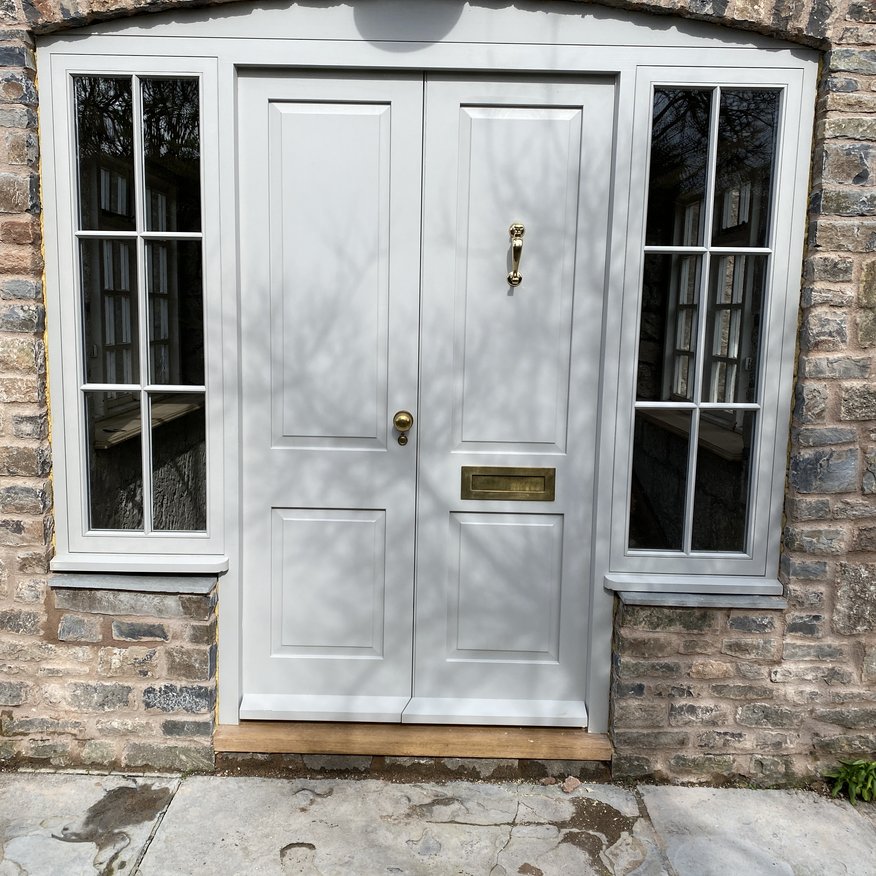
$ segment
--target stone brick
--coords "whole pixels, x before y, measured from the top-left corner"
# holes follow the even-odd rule
[[[166,649],[165,654],[167,674],[169,678],[188,680],[197,680],[206,681],[212,678],[215,670],[215,646],[208,648],[198,648],[174,647]]]
[[[637,657],[650,658],[670,656],[678,651],[671,638],[660,636],[633,636],[622,633],[616,646],[618,651],[623,657]]]
[[[876,309],[876,259],[868,259],[862,266],[860,283],[858,289],[858,302],[861,307],[869,309]]]
[[[137,647],[119,648],[108,647],[100,649],[98,656],[98,673],[103,676],[112,677],[123,676],[154,677],[158,674],[157,655],[156,649]]]
[[[58,638],[62,641],[89,642],[98,642],[102,640],[101,618],[73,615],[63,615],[58,628]]]
[[[827,661],[846,660],[849,656],[847,647],[840,645],[825,643],[804,643],[785,641],[783,651],[783,660],[806,661],[810,660]]]
[[[644,703],[634,699],[627,699],[614,703],[613,708],[614,727],[646,727],[665,726],[667,719],[667,706],[663,703]]]
[[[827,306],[837,308],[847,308],[854,305],[854,294],[851,289],[843,288],[812,286],[807,286],[801,291],[800,305],[802,309],[815,308],[821,306]]]
[[[159,710],[163,712],[205,713],[211,711],[214,704],[215,694],[213,688],[202,686],[183,686],[172,684],[164,684],[157,687],[151,686],[146,688],[143,694],[143,705],[148,710]]]
[[[615,753],[612,759],[612,776],[617,779],[626,778],[636,778],[656,775],[657,767],[651,759],[641,755],[628,755]]]
[[[672,661],[655,661],[621,659],[618,669],[619,678],[655,677],[660,678],[674,678],[679,676],[683,671],[680,663]]]
[[[739,707],[736,712],[736,722],[744,726],[759,727],[792,728],[799,727],[802,723],[803,717],[801,713],[793,708],[765,703],[756,702],[747,704]]]
[[[70,741],[65,739],[36,738],[24,740],[24,757],[29,760],[49,760],[53,766],[68,766],[72,764],[71,752],[72,746]]]
[[[10,445],[0,446],[0,475],[5,475],[31,477],[45,477],[49,472],[51,467],[49,450],[45,447]]]
[[[689,734],[683,731],[671,730],[650,730],[646,731],[630,730],[616,730],[612,736],[615,746],[620,749],[627,748],[635,750],[663,749],[675,749],[686,746],[689,740]]]
[[[805,553],[819,555],[836,555],[844,553],[846,549],[844,530],[832,528],[805,528],[793,526],[786,528],[784,535],[785,546],[790,550],[797,550]]]
[[[799,735],[796,733],[788,733],[777,731],[759,731],[754,734],[754,741],[755,749],[759,751],[776,751],[789,750],[798,746],[799,742]]]
[[[80,755],[81,762],[86,765],[111,765],[117,758],[117,749],[115,743],[104,740],[89,740],[83,745]]]
[[[627,682],[615,681],[612,690],[614,700],[621,698],[642,698],[645,694],[645,685],[640,682]]]
[[[701,631],[718,629],[719,612],[708,609],[670,608],[638,606],[625,606],[623,609],[622,626],[636,629],[654,631]]]
[[[15,592],[15,599],[17,602],[35,605],[43,602],[46,590],[46,582],[42,579],[22,579],[17,582]]]
[[[790,479],[794,488],[803,493],[836,493],[856,491],[858,487],[859,471],[859,461],[857,448],[838,450],[831,448],[821,448],[807,451],[801,450],[792,457]]]
[[[871,518],[876,517],[876,502],[871,499],[846,498],[835,501],[832,516],[836,519],[858,520],[864,518]],[[862,490],[864,480],[862,477]]]
[[[854,49],[836,48],[829,54],[829,70],[857,73],[868,75],[876,75],[876,51]],[[869,139],[876,139],[872,135]]]
[[[820,213],[829,215],[852,216],[868,216],[876,214],[876,193],[864,190],[840,190],[832,189],[822,191],[820,201]]]
[[[31,686],[27,682],[19,681],[0,681],[0,706],[18,706],[27,701],[29,691]]]
[[[755,700],[772,699],[774,695],[774,690],[771,686],[765,685],[738,683],[728,683],[726,684],[714,684],[710,686],[710,692],[716,697],[737,700]]]
[[[806,357],[801,363],[801,372],[804,377],[816,379],[830,379],[834,380],[847,379],[866,379],[871,373],[871,360],[867,357],[837,356],[821,356],[819,357]]]
[[[670,758],[670,766],[673,772],[690,774],[709,779],[716,779],[724,776],[733,770],[733,756],[701,754],[694,755],[684,754],[676,754]]]
[[[206,645],[215,643],[217,639],[217,620],[215,616],[207,623],[193,623],[188,625],[185,636],[186,641],[192,644]]]
[[[748,750],[753,746],[751,734],[739,731],[718,731],[712,730],[697,734],[695,745],[699,748],[714,750]]]
[[[844,387],[841,394],[840,417],[844,420],[869,420],[876,419],[876,387],[864,384]]]
[[[810,244],[820,250],[844,252],[869,253],[876,251],[876,230],[868,227],[869,223],[865,223],[844,217],[833,219],[821,219],[811,227]]]
[[[797,635],[813,637],[821,637],[823,633],[824,616],[819,614],[808,614],[804,615],[793,615],[788,618],[786,624],[786,633],[793,635]]]
[[[784,555],[782,559],[783,571],[790,577],[799,581],[819,581],[824,580],[828,572],[828,565],[826,561],[818,560],[801,560]]]
[[[726,706],[718,704],[701,704],[678,702],[670,703],[669,717],[669,725],[674,726],[716,726],[727,723],[730,718],[730,714]]]
[[[24,736],[40,734],[68,734],[80,737],[87,727],[82,721],[49,717],[13,717],[2,718],[2,736]]]
[[[850,707],[835,709],[817,709],[814,713],[815,719],[825,723],[833,724],[850,729],[872,729],[876,724],[876,708],[858,708]]]
[[[130,707],[132,688],[127,685],[112,683],[100,683],[72,682],[65,687],[66,699],[70,706],[78,711],[97,712],[110,711]]]
[[[777,659],[781,643],[775,639],[763,638],[739,638],[737,639],[724,639],[722,643],[721,652],[728,655],[748,659]]]
[[[857,530],[853,546],[853,550],[864,551],[876,551],[876,526],[861,527]]]
[[[24,610],[11,609],[0,611],[0,630],[25,635],[35,635],[39,633],[43,616],[37,612]]]
[[[21,300],[42,301],[43,295],[42,284],[37,280],[14,278],[7,278],[0,280],[0,299],[11,300]]]
[[[129,767],[147,767],[160,770],[188,771],[213,771],[214,761],[212,749],[205,745],[163,745],[155,743],[133,742],[125,747],[122,758],[123,765]]]
[[[862,479],[862,492],[865,494],[876,494],[876,450],[870,449],[864,452],[864,473]]]
[[[807,260],[804,266],[805,277],[810,280],[833,282],[850,282],[853,278],[854,262],[851,258],[829,255],[817,255]]]
[[[161,722],[163,734],[170,737],[211,737],[213,726],[211,721],[179,720],[169,719]]]
[[[847,685],[854,683],[854,675],[851,670],[837,666],[805,665],[799,666],[784,665],[778,668],[771,669],[769,673],[770,680],[775,683],[822,682],[828,685],[838,684]]]
[[[824,127],[825,136],[829,139],[848,139],[866,141],[876,141],[876,119],[861,117],[846,117],[844,118],[830,118],[826,120]]]
[[[652,687],[651,693],[657,697],[667,697],[671,699],[689,698],[693,698],[701,696],[701,688],[692,685],[681,683],[655,683]]]
[[[788,518],[798,522],[814,520],[827,520],[831,518],[831,507],[830,500],[826,498],[814,499],[798,495],[786,499],[786,511]]]
[[[728,662],[716,660],[702,660],[693,662],[688,674],[691,678],[698,679],[706,679],[729,678],[735,675],[735,666]]]
[[[208,597],[193,597],[185,595],[144,593],[124,591],[73,589],[57,588],[54,592],[55,604],[57,608],[95,614],[106,614],[120,616],[140,616],[156,618],[190,618],[205,619],[211,613],[213,604]]]
[[[33,209],[37,203],[35,186],[33,180],[29,175],[5,172],[0,174],[0,213],[23,213]]]
[[[804,424],[818,423],[825,420],[828,401],[828,392],[826,387],[820,384],[805,384],[796,388],[795,415],[799,423]]]
[[[856,319],[857,342],[861,348],[868,349],[876,346],[876,313],[871,311],[860,314]]]
[[[822,170],[825,179],[843,184],[872,185],[876,171],[876,151],[868,144],[843,144],[829,143],[825,146]]]
[[[801,348],[811,351],[831,351],[844,349],[848,342],[848,330],[847,319],[844,314],[838,314],[820,311],[813,311],[808,313],[803,325],[801,336]]]
[[[876,759],[876,734],[831,736],[814,733],[812,740],[813,747],[817,751],[837,755],[863,755],[868,759]]]
[[[775,619],[773,615],[767,614],[732,614],[729,619],[727,625],[729,629],[742,632],[755,633],[761,633],[772,632],[775,628]]]
[[[128,736],[147,737],[155,733],[155,728],[150,722],[128,718],[111,718],[109,719],[99,719],[94,723],[98,734],[105,736]]]
[[[873,631],[876,627],[876,564],[857,564],[842,562],[839,566],[839,571],[835,599],[835,606],[832,620],[834,629],[843,635],[854,635]]]
[[[862,669],[863,677],[863,681],[871,683],[876,682],[876,647],[871,647],[866,650]]]
[[[682,639],[678,646],[678,653],[689,655],[709,655],[718,653],[718,644],[710,638],[702,637],[704,638],[690,638]]]
[[[846,18],[850,20],[871,23],[876,22],[876,9],[869,0],[853,0],[848,7]]]
[[[124,641],[168,641],[168,631],[166,625],[155,622],[136,622],[112,621],[112,634],[114,639]]]

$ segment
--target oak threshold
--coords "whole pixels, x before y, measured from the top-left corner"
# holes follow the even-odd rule
[[[214,735],[215,752],[360,755],[427,757],[504,758],[550,760],[607,761],[612,758],[612,747],[607,735],[575,728],[512,727],[368,723],[243,721],[236,725],[218,725]]]

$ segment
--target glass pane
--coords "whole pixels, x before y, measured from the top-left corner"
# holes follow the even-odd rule
[[[686,411],[658,410],[638,410],[635,420],[632,479],[630,506],[629,547],[633,549],[654,549],[681,550],[683,546],[684,515],[691,413]]]
[[[206,527],[206,449],[204,397],[203,393],[183,394],[167,394],[151,396],[153,523],[153,529],[164,531],[204,531]]]
[[[710,403],[756,402],[760,327],[762,314],[767,256],[713,255],[711,265],[709,307],[707,317],[707,359],[705,365],[703,397]]]
[[[645,256],[637,370],[637,400],[664,401],[672,399],[693,400],[701,263],[700,256],[649,254]]]
[[[139,392],[100,392],[85,392],[89,486],[89,526],[93,529],[143,530],[143,491]]]
[[[745,551],[750,480],[750,455],[754,435],[755,413],[751,411],[701,411],[700,418],[693,519],[692,548],[696,551]]]
[[[146,228],[152,231],[201,231],[199,96],[199,81],[193,78],[180,79],[142,79],[146,196]]]
[[[646,240],[647,245],[702,245],[703,200],[705,191],[712,90],[656,89],[654,94]]]
[[[135,212],[132,103],[130,77],[75,76],[73,81],[76,110],[80,227],[84,230],[135,230]]]
[[[713,243],[717,246],[766,246],[769,223],[770,202],[779,100],[779,92],[766,90],[722,90],[719,117]]]
[[[80,243],[80,258],[85,366],[86,382],[94,383],[135,384],[139,382],[139,371],[137,297],[137,258],[135,242],[130,240],[82,239]]]
[[[147,280],[149,303],[150,379],[154,384],[188,385],[200,385],[204,383],[204,342],[201,241],[151,241],[146,244]]]

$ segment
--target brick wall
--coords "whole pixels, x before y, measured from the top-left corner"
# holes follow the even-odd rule
[[[818,104],[809,243],[803,282],[800,346],[782,569],[790,604],[786,613],[769,613],[770,629],[741,629],[759,615],[667,609],[662,615],[627,608],[618,616],[615,717],[619,772],[630,775],[657,771],[674,775],[738,772],[771,781],[817,769],[820,761],[853,751],[875,755],[873,675],[876,671],[876,390],[873,385],[876,330],[876,12],[871,0],[632,0],[608,5],[700,19],[791,39],[826,50]],[[62,607],[46,587],[52,536],[51,457],[48,445],[39,212],[37,99],[31,35],[146,10],[189,5],[181,0],[0,0],[0,707],[4,711],[0,755],[75,763],[94,756],[95,762],[170,764],[165,721],[206,721],[184,714],[170,718],[146,700],[146,690],[190,686],[171,653],[185,641],[184,619],[119,613],[116,622],[168,624],[169,639],[151,644],[114,638],[112,612]],[[118,685],[119,706],[103,714],[87,707],[95,685]],[[65,633],[100,629],[100,642],[62,642],[58,628]],[[136,727],[127,743],[109,731],[116,714]],[[789,747],[761,751],[770,732]],[[756,654],[726,653],[725,648],[755,648]],[[669,696],[670,688],[691,689],[690,696]],[[788,728],[744,721],[786,721]],[[684,631],[692,616],[704,629]],[[100,674],[115,665],[126,676]],[[666,654],[643,655],[651,647]]]

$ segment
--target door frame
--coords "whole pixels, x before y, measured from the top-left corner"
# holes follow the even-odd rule
[[[239,298],[239,230],[237,188],[237,77],[240,70],[325,69],[393,70],[495,74],[596,75],[613,77],[616,103],[604,316],[594,514],[591,616],[587,619],[591,654],[586,692],[590,730],[601,733],[608,728],[613,594],[602,585],[615,586],[622,577],[611,565],[615,463],[626,465],[615,447],[620,388],[627,394],[632,364],[621,341],[637,317],[652,82],[697,83],[722,68],[725,78],[750,69],[758,84],[793,88],[790,133],[808,129],[797,120],[811,118],[818,55],[799,46],[710,24],[574,3],[541,4],[529,9],[476,7],[445,0],[422,0],[399,9],[402,0],[372,0],[359,6],[349,0],[349,5],[244,7],[189,9],[122,19],[40,39],[40,70],[43,82],[86,54],[98,74],[135,64],[139,70],[171,73],[191,64],[203,65],[204,148],[217,171],[204,181],[204,195],[217,209],[211,214],[204,257],[216,278],[205,291],[213,324],[206,327],[218,367],[212,387],[223,466],[218,488],[221,511],[216,541],[229,566],[219,586],[218,721],[236,725],[240,698],[241,607],[246,587],[241,579]],[[790,397],[796,303],[788,271],[799,273],[808,164],[809,139],[803,136],[782,179],[793,191],[795,242],[782,252],[783,274],[777,272],[778,309],[784,308],[785,348],[781,353],[781,402]],[[107,555],[79,561],[129,571],[180,571],[180,564],[167,557],[121,557]],[[777,559],[782,471],[777,466],[771,489],[775,500],[762,529],[774,533],[763,551],[768,560]],[[662,575],[671,590],[713,588],[714,580],[681,581],[682,575]],[[64,98],[41,95],[46,136],[52,137],[52,116]],[[623,589],[655,589],[654,574],[625,577]],[[787,416],[777,416],[775,447],[787,438]],[[46,238],[47,265],[59,236],[49,226]],[[753,578],[727,580],[727,588],[754,586]],[[66,478],[56,449],[56,471],[61,482]],[[56,184],[49,165],[45,181],[51,192]],[[63,447],[64,423],[55,430]]]

